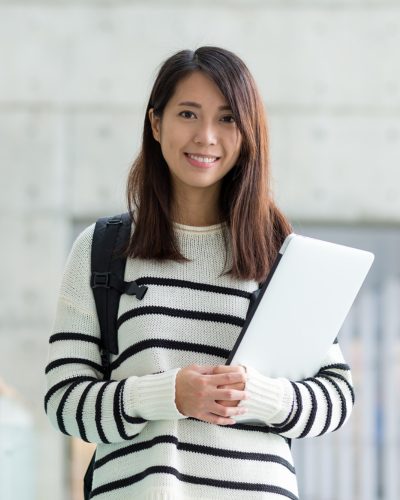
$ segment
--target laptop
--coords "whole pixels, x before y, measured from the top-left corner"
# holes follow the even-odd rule
[[[274,378],[285,377],[292,381],[299,381],[314,375],[318,372],[348,313],[374,260],[374,254],[369,252],[312,238],[292,233],[286,238],[266,280],[249,312],[242,330],[225,365],[249,365],[263,375]]]

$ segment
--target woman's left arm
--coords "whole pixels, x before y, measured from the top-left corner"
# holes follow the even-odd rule
[[[255,418],[262,420],[265,424],[274,428],[278,434],[291,438],[313,437],[337,430],[347,421],[351,414],[355,399],[350,368],[345,362],[339,345],[336,341],[331,347],[318,373],[314,376],[298,382],[293,382],[283,378],[273,379],[262,375],[251,367],[245,367],[250,379],[245,383],[245,390],[250,391],[251,395],[249,399],[240,401],[238,406],[245,406],[249,411],[243,416],[231,417],[238,422],[244,419]]]

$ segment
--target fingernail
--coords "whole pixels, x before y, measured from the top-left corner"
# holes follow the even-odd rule
[[[248,409],[247,411],[247,408],[243,408],[241,412],[242,414],[247,413]]]

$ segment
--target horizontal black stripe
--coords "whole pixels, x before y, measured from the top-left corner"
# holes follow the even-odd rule
[[[108,483],[93,489],[90,498],[105,493],[129,486],[138,482],[150,475],[160,473],[173,475],[179,480],[183,482],[205,486],[209,486],[235,490],[248,491],[261,491],[279,494],[293,500],[299,500],[292,492],[281,487],[267,484],[257,483],[248,483],[232,481],[227,481],[201,477],[180,473],[176,468],[165,466],[153,466],[146,469],[142,472],[129,477]]]
[[[336,364],[331,364],[323,366],[320,370],[321,371],[329,369],[339,369],[347,371],[350,371],[350,367],[348,364],[340,363],[334,363]]]
[[[292,421],[291,421],[285,425],[277,427],[274,431],[280,433],[287,432],[291,430],[298,422],[300,418],[301,414],[303,410],[303,406],[301,394],[300,390],[296,383],[292,382],[291,383],[295,394],[297,406],[296,412],[294,416]]]
[[[272,423],[272,426],[279,427],[285,426],[288,423],[292,416],[294,407],[294,398],[292,401],[291,409],[288,415],[283,422],[279,423]]]
[[[68,333],[64,332],[66,333],[60,333],[54,334],[50,336],[49,343],[53,343],[57,341],[70,340],[84,341],[96,344],[100,347],[101,345],[101,339],[90,335],[78,333]]]
[[[65,405],[71,393],[78,385],[82,383],[83,382],[79,380],[72,383],[65,392],[61,400],[57,410],[56,413],[58,426],[60,431],[66,435],[70,435],[66,430],[63,418],[63,413]]]
[[[102,366],[92,361],[85,358],[60,358],[48,364],[45,370],[45,375],[53,369],[66,364],[82,364],[87,365],[95,369],[101,373],[105,372]]]
[[[355,395],[353,387],[351,385],[346,378],[342,375],[335,372],[327,371],[323,371],[324,374],[338,379],[344,382],[348,388],[351,395],[353,406],[355,402]]]
[[[260,432],[266,434],[271,433],[280,437],[288,444],[289,440],[284,436],[277,434],[273,428],[266,425],[249,424],[239,423],[226,425],[220,424],[216,424],[208,422],[198,419],[194,417],[189,417],[185,420],[191,420],[196,421],[202,424],[211,425],[217,425],[221,427],[237,430],[251,431],[256,432]]]
[[[99,380],[91,382],[87,387],[86,387],[81,396],[78,405],[76,415],[76,419],[77,421],[80,434],[82,440],[86,442],[89,442],[87,436],[83,420],[83,412],[84,404],[86,400],[88,394],[92,387],[98,383],[99,383],[103,382]]]
[[[142,450],[149,449],[158,444],[165,443],[169,443],[175,445],[178,450],[186,451],[219,457],[256,461],[271,462],[279,464],[287,468],[290,472],[295,473],[295,468],[286,460],[279,456],[270,454],[245,452],[235,451],[188,443],[183,442],[179,442],[175,436],[167,435],[163,435],[144,442],[133,444],[121,449],[117,450],[98,460],[95,465],[96,469],[101,467],[110,461]]]
[[[318,376],[319,378],[323,378],[331,383],[338,394],[341,402],[341,416],[339,422],[337,426],[333,431],[333,432],[337,430],[342,426],[345,419],[346,419],[347,413],[347,407],[345,398],[343,393],[338,385],[335,380],[334,380],[325,374],[319,374]]]
[[[228,350],[203,344],[200,344],[185,342],[161,339],[148,339],[137,343],[131,346],[120,354],[120,355],[116,360],[111,363],[111,369],[114,370],[130,357],[145,349],[154,348],[162,348],[208,354],[226,359],[228,358],[230,351]]]
[[[47,409],[48,403],[53,394],[65,386],[79,380],[86,381],[88,381],[99,380],[94,377],[84,376],[78,376],[63,380],[53,386],[46,394],[44,400],[44,405],[45,411],[47,414]]]
[[[332,417],[332,401],[330,397],[329,393],[327,389],[323,383],[315,378],[316,377],[312,377],[305,379],[305,381],[314,383],[320,388],[324,395],[326,400],[327,408],[327,412],[325,424],[322,430],[318,435],[319,436],[320,436],[326,433],[331,423]]]
[[[231,315],[218,313],[210,313],[206,312],[171,308],[160,306],[146,306],[142,307],[138,307],[128,311],[120,316],[117,322],[117,329],[125,322],[133,318],[141,315],[158,314],[181,318],[230,324],[236,326],[243,327],[245,320],[239,317]]]
[[[102,419],[102,401],[103,395],[108,385],[116,381],[112,380],[106,380],[102,385],[98,393],[96,398],[95,409],[95,421],[97,430],[100,438],[103,443],[110,444],[110,441],[106,437],[101,423]]]
[[[166,278],[146,277],[142,277],[135,280],[138,286],[146,285],[151,284],[163,286],[173,286],[183,288],[189,288],[195,290],[205,291],[229,295],[241,297],[249,299],[251,295],[251,293],[241,290],[225,287],[196,282],[185,280]]]
[[[115,391],[114,396],[113,412],[118,431],[122,439],[127,440],[131,440],[135,438],[139,433],[129,436],[125,431],[125,429],[121,414],[122,403],[121,398],[122,393],[123,389],[126,379],[119,382]]]
[[[315,421],[318,406],[315,394],[312,388],[305,382],[302,381],[297,383],[301,384],[306,387],[310,395],[311,401],[311,411],[306,425],[303,431],[298,438],[302,438],[307,436],[311,429]]]
[[[124,403],[124,394],[125,386],[127,379],[124,379],[124,383],[122,387],[121,400],[121,412],[123,417],[128,423],[133,424],[142,424],[147,422],[147,420],[143,418],[139,417],[132,417],[125,412]],[[161,372],[156,372],[159,373],[163,373]]]

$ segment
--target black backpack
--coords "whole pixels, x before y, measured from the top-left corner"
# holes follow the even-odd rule
[[[135,295],[140,301],[148,291],[146,286],[137,287],[136,282],[124,282],[126,259],[119,257],[117,253],[129,240],[131,232],[131,220],[129,212],[113,216],[99,218],[96,223],[92,241],[91,260],[91,286],[93,291],[101,332],[101,358],[104,371],[104,380],[109,380],[111,373],[109,356],[118,353],[117,316],[120,297],[123,293]],[[84,477],[84,499],[88,500],[91,492],[95,458],[95,452]]]
[[[129,212],[117,215],[99,218],[95,226],[92,243],[91,258],[91,283],[101,330],[101,358],[104,371],[104,380],[109,380],[111,373],[109,357],[110,353],[118,354],[117,316],[120,297],[123,293],[130,295],[135,295],[140,301],[145,296],[148,286],[139,286],[134,282],[125,282],[124,278],[126,263],[126,259],[119,257],[117,251],[125,246],[129,240],[131,232],[131,220]],[[92,485],[95,457],[94,453],[84,477],[84,499],[89,500]],[[260,290],[258,288],[251,296],[247,314],[248,314]]]

